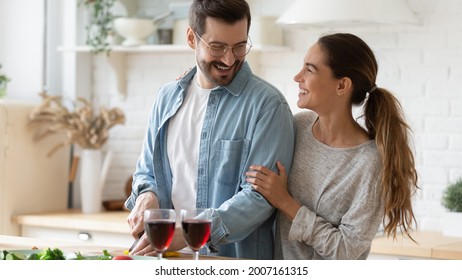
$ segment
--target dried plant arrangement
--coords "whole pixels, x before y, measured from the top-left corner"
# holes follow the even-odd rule
[[[51,96],[41,92],[43,102],[31,111],[29,124],[32,129],[35,129],[34,136],[34,141],[39,141],[49,136],[61,133],[67,133],[67,140],[54,146],[49,152],[48,156],[52,155],[60,148],[74,144],[78,145],[83,149],[99,149],[106,143],[109,136],[109,129],[116,125],[125,123],[125,116],[122,110],[118,108],[108,109],[104,107],[99,107],[99,114],[93,110],[92,104],[84,98],[78,97],[74,105],[76,109],[71,113],[62,103],[61,96]]]

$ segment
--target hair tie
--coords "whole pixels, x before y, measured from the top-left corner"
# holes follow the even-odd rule
[[[366,93],[371,94],[377,89],[377,86],[375,85]]]

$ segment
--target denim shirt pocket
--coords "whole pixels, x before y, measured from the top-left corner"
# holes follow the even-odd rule
[[[219,144],[219,148],[217,150],[217,156],[218,160],[216,173],[218,182],[221,184],[229,186],[236,186],[240,179],[240,172],[245,162],[247,155],[249,151],[250,141],[246,139],[242,139],[240,140],[220,140]]]

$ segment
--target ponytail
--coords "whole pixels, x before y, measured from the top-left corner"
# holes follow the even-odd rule
[[[415,167],[414,157],[409,144],[408,134],[411,130],[408,124],[406,123],[400,103],[390,92],[382,88],[376,88],[370,92],[366,102],[364,110],[365,124],[370,137],[374,139],[377,147],[382,159],[382,170],[381,174],[382,196],[385,204],[383,221],[385,233],[389,236],[391,235],[396,239],[397,229],[400,228],[404,234],[412,239],[410,232],[412,228],[412,224],[416,222],[412,207],[411,197],[419,187],[417,186],[418,176]]]

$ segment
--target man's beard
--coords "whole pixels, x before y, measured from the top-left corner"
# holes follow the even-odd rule
[[[216,73],[221,71],[216,67],[229,67],[221,62],[213,61],[209,62],[201,61],[197,63],[200,70],[206,79],[214,86],[211,87],[224,86],[230,84],[236,75],[239,70],[242,66],[243,62],[242,60],[236,60],[234,64],[232,65],[230,70],[228,70],[226,74],[222,75],[217,75]]]

